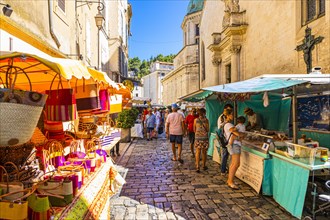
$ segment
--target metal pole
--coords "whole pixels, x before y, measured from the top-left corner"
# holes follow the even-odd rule
[[[295,86],[293,86],[293,90],[292,103],[292,121],[293,137],[293,143],[297,144],[297,133],[298,129],[297,122],[297,93],[296,95],[297,91],[297,87]]]
[[[98,64],[97,65],[99,71],[100,69],[100,28],[98,28],[98,38],[97,43],[98,41],[98,47],[97,52],[98,50],[98,55],[97,58],[98,56],[97,60]]]

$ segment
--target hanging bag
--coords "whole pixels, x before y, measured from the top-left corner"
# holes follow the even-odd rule
[[[110,111],[110,98],[109,93],[107,89],[101,89],[99,92],[100,102],[100,106],[101,110]]]
[[[32,136],[41,114],[47,95],[42,94],[34,92],[32,92],[32,87],[30,83],[30,90],[27,95],[24,91],[14,90],[16,80],[18,76],[18,71],[21,75],[23,72],[30,82],[30,81],[27,75],[22,68],[15,67],[8,67],[6,74],[6,84],[5,82],[6,89],[0,89],[0,120],[1,124],[0,129],[0,146],[16,145],[20,145],[24,144],[29,141]]]
[[[100,109],[99,95],[98,90],[97,84],[89,84],[85,85],[85,81],[83,78],[83,85],[79,86],[76,86],[76,95],[77,109],[79,113],[83,112],[87,112]]]
[[[76,119],[77,117],[77,112],[76,99],[75,95],[74,90],[70,88],[64,89],[62,83],[61,78],[62,77],[57,74],[56,74],[51,83],[50,90],[46,90],[46,94],[48,94],[48,98],[46,104],[45,111],[46,109],[46,120],[51,121],[71,121]],[[59,77],[59,83],[57,89],[53,90],[52,91],[52,86],[57,76]]]

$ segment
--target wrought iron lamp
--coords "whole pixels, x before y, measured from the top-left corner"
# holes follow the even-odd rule
[[[0,5],[4,5],[3,9],[2,10],[4,15],[8,17],[10,17],[13,11],[13,10],[9,4],[6,4],[0,3]]]

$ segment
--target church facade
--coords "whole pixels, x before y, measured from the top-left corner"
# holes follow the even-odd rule
[[[251,1],[223,0],[221,1],[205,1],[200,23],[200,82],[201,88],[221,84],[244,80],[264,74],[303,74],[311,71],[312,67],[318,66],[322,68],[323,73],[330,73],[330,2],[323,0],[275,1]]]
[[[181,27],[183,31],[183,47],[174,59],[174,70],[165,75],[162,81],[163,89],[162,95],[163,97],[163,104],[166,105],[170,105],[170,104],[178,101],[178,98],[194,92],[198,90],[200,86],[199,82],[199,24],[204,2],[203,0],[191,0],[187,8],[187,13],[183,20]]]
[[[201,6],[200,10],[185,16],[182,28],[185,38],[192,30],[184,25],[186,20],[191,20],[190,16],[199,14],[197,19],[193,20],[199,35],[194,38],[199,40],[194,50],[186,50],[188,44],[184,44],[184,48],[179,52],[174,63],[175,69],[163,80],[164,88],[163,98],[167,104],[177,101],[177,98],[189,95],[205,87],[245,80],[264,74],[304,74],[311,71],[312,67],[321,67],[321,73],[330,73],[330,1],[323,0],[271,1],[246,1],[232,0],[206,1],[191,0],[188,7],[195,5]],[[182,60],[197,56],[194,68],[190,73],[197,71],[199,75],[187,74],[187,64],[179,64],[178,60]],[[188,79],[184,76],[195,76]]]

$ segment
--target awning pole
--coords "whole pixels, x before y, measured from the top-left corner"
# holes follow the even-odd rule
[[[297,122],[297,86],[293,86],[293,90],[292,105],[292,121],[293,137],[293,143],[297,144],[297,139],[298,141],[297,134],[298,129]]]

